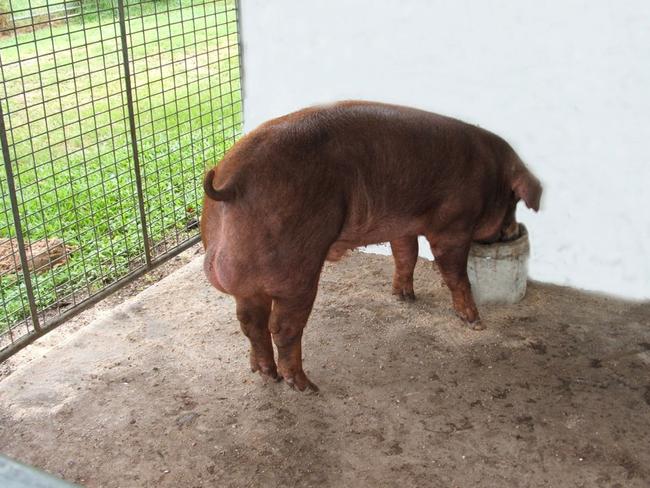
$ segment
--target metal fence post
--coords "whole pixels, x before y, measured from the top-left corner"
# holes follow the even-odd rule
[[[13,218],[16,237],[25,286],[28,298],[31,318],[34,329],[39,333],[41,329],[38,317],[37,308],[30,275],[26,250],[18,206],[18,201],[10,155],[9,147],[4,120],[4,115],[1,102],[0,105],[0,141],[3,156],[11,207]]]
[[[140,217],[146,262],[148,268],[152,268],[152,259],[148,233],[147,223],[141,172],[138,149],[135,117],[131,81],[129,60],[124,7],[124,0],[118,0],[118,9],[124,74],[128,113],[135,175]]]
[[[235,0],[235,4],[237,19],[237,33],[239,68],[241,102],[242,118],[242,132],[243,130],[243,123],[245,114],[244,109],[246,92],[245,91],[245,84],[246,82],[245,75],[244,56],[243,49],[244,51],[242,21],[242,0]]]

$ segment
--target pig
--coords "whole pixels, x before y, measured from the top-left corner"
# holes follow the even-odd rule
[[[466,268],[472,241],[491,242],[513,238],[517,232],[516,207],[519,200],[538,212],[542,187],[508,143],[491,132],[455,119],[409,107],[363,101],[346,101],[324,106],[311,107],[268,121],[240,139],[204,178],[205,197],[200,226],[205,253],[204,270],[213,287],[234,297],[240,327],[250,342],[250,367],[264,377],[281,380],[298,390],[318,390],[304,372],[302,362],[302,336],[317,293],[320,273],[326,260],[339,261],[349,249],[389,241],[395,265],[391,292],[403,300],[414,300],[413,276],[418,254],[418,235],[426,236],[440,274],[449,289],[456,314],[473,329],[483,328],[472,294]],[[273,342],[277,349],[277,365],[274,356]]]

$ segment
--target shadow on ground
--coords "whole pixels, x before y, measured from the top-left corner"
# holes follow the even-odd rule
[[[515,306],[481,308],[488,330],[477,332],[463,328],[451,312],[449,295],[428,262],[419,262],[416,274],[416,304],[396,302],[390,294],[391,258],[357,253],[325,269],[317,302],[305,335],[305,369],[322,390],[319,395],[296,393],[281,383],[266,384],[248,371],[247,345],[235,319],[233,300],[208,287],[202,274],[200,258],[75,334],[71,339],[0,382],[0,451],[85,486],[221,486],[342,486],[647,487],[650,483],[650,306],[582,293],[568,288],[531,283],[525,301]]]

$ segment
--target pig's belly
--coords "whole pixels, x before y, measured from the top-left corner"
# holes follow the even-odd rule
[[[388,219],[375,223],[367,223],[362,226],[358,226],[350,228],[344,228],[339,237],[330,247],[326,259],[329,261],[338,261],[350,250],[364,246],[383,243],[407,236],[416,236],[424,234],[424,227],[421,221],[415,220]]]

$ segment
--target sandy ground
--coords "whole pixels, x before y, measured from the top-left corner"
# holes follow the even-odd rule
[[[512,307],[484,306],[481,311],[488,330],[478,332],[463,328],[451,311],[449,295],[428,262],[419,262],[416,277],[417,303],[397,302],[390,294],[391,258],[356,253],[325,269],[317,302],[305,335],[305,369],[321,390],[319,395],[294,392],[282,383],[266,383],[248,371],[247,345],[235,319],[233,300],[207,286],[199,258],[81,329],[46,354],[17,369],[0,383],[0,449],[3,453],[88,487],[239,487],[253,486],[457,487],[648,487],[650,478],[650,304],[626,302],[532,282],[524,302]]]
[[[38,339],[28,347],[23,349],[0,364],[0,381],[14,371],[36,358],[40,357],[61,342],[66,340],[71,334],[112,310],[116,306],[133,296],[137,294],[181,267],[187,264],[198,255],[204,253],[200,243],[189,248],[121,288],[101,301],[68,320],[50,332]]]

